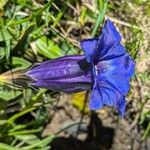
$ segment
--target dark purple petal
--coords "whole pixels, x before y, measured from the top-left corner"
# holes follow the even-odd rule
[[[78,66],[78,62],[84,58],[86,57],[78,55],[76,57],[76,55],[74,56],[66,56],[51,60],[46,61],[37,65],[36,65],[26,73],[34,78],[39,79],[57,79],[61,77],[62,76],[66,78],[69,77],[70,79],[71,75],[79,75],[85,73],[85,72],[81,70],[79,64]]]
[[[70,93],[73,92],[77,92],[85,90],[91,89],[91,72],[86,69],[90,66],[88,66],[87,62],[83,62],[82,64],[78,63],[81,61],[85,58],[84,56],[76,55],[72,56],[67,56],[52,60],[49,60],[39,64],[30,69],[26,74],[27,75],[33,79],[34,79],[34,83],[33,81],[29,84],[33,86],[47,88],[53,90],[62,92],[66,92]],[[82,69],[80,65],[84,65],[82,67]],[[86,70],[83,69],[85,66]],[[87,68],[86,66],[87,64]]]
[[[31,83],[31,86],[43,88],[47,88],[51,90],[57,91],[58,92],[71,93],[83,91],[92,89],[91,88],[91,84],[90,83],[91,77],[85,76],[87,77],[81,77],[80,79],[74,78],[74,80],[77,80],[73,82],[73,79],[72,81],[68,80],[56,80],[58,81],[54,80],[38,80],[35,82]]]

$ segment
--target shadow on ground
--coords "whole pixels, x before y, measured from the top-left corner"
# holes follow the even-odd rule
[[[84,140],[80,140],[76,137],[69,137],[67,138],[63,137],[59,137],[54,140],[51,144],[51,149],[54,150],[103,150],[108,149],[111,147],[113,140],[114,130],[113,128],[105,127],[103,126],[101,121],[98,117],[96,113],[92,113],[91,118],[90,125],[89,123],[87,134],[88,134],[86,139]]]

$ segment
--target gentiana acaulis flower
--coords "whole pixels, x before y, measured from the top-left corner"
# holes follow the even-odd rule
[[[32,78],[34,80],[28,84],[32,85],[30,86],[38,87],[47,88],[51,90],[68,93],[78,92],[91,89],[91,74],[90,70],[89,63],[86,62],[85,57],[86,56],[78,55],[74,55],[72,56],[66,56],[51,60],[46,61],[42,63],[36,65],[32,68],[26,72],[26,75]]]
[[[133,60],[124,47],[121,43],[121,37],[119,33],[116,29],[111,21],[107,20],[103,28],[102,27],[102,32],[100,36],[96,38],[86,39],[81,42],[81,47],[84,52],[84,55],[80,55],[66,56],[58,58],[53,60],[49,60],[34,66],[34,67],[30,69],[25,73],[33,80],[28,83],[32,86],[46,88],[57,91],[69,93],[82,91],[87,90],[91,90],[91,98],[89,104],[90,109],[95,110],[99,109],[106,105],[115,107],[119,112],[122,117],[125,112],[126,101],[125,98],[129,90],[130,86],[129,82],[134,73],[134,68],[135,64]]]

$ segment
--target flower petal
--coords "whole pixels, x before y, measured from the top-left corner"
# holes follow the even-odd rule
[[[99,109],[103,107],[103,103],[102,99],[101,94],[97,88],[96,88],[92,90],[90,101],[89,106],[90,109],[95,110]]]
[[[26,72],[26,75],[33,79],[30,83],[29,81],[29,85],[36,87],[48,88],[48,89],[61,92],[65,92],[69,93],[82,91],[85,90],[90,90],[91,88],[91,73],[89,64],[85,61],[85,56],[78,55],[75,55],[71,56],[67,56],[58,58],[53,60],[49,60],[39,64],[35,66]]]
[[[70,93],[79,92],[87,90],[90,90],[91,89],[90,80],[90,76],[89,78],[87,77],[82,77],[84,76],[80,77],[80,80],[79,78],[75,78],[71,80],[63,79],[65,80],[38,80],[34,82],[31,82],[30,85],[35,87],[46,88],[59,92]]]
[[[61,77],[67,78],[71,78],[73,76],[80,76],[82,74],[87,74],[81,68],[78,63],[80,61],[85,58],[85,56],[79,55],[75,55],[71,56],[66,56],[51,60],[46,61],[42,63],[36,65],[32,68],[29,70],[28,70],[26,74],[38,80],[43,79],[57,79]],[[83,66],[86,65],[84,62]]]
[[[90,39],[82,40],[80,43],[82,50],[83,50],[86,57],[87,62],[89,62],[93,61],[94,52],[96,48],[98,39],[94,38]]]
[[[126,105],[126,101],[124,95],[118,102],[117,108],[119,112],[119,113],[121,116],[122,118],[125,114]]]
[[[95,61],[106,60],[114,58],[122,55],[125,54],[125,50],[123,46],[120,44],[121,38],[120,34],[119,33],[116,29],[112,22],[108,19],[105,23],[104,27],[102,29],[102,34],[101,34],[97,43],[97,45],[94,56],[95,56]]]
[[[113,85],[115,87],[124,95],[126,95],[128,92],[130,87],[129,83],[130,79],[134,73],[134,69],[135,64],[131,57],[126,53],[126,54],[120,57],[113,59],[105,61],[99,62],[97,66],[98,70],[98,80],[104,80],[109,83]]]
[[[125,48],[120,44],[121,38],[120,34],[119,33],[116,29],[112,22],[108,19],[105,23],[104,27],[102,29],[102,34],[98,37],[100,38],[93,38],[84,40],[80,42],[82,48],[86,57],[87,62],[91,62],[94,61],[96,65],[96,63],[102,60],[106,60],[110,59],[115,58],[117,57],[125,54]]]
[[[108,106],[112,106],[116,108],[122,117],[124,115],[125,111],[125,106],[126,102],[124,96],[115,88],[110,84],[106,82],[101,80],[101,81],[96,82],[95,85],[96,83],[94,90],[92,91],[90,103],[89,107],[93,110],[96,110],[101,108],[106,105]]]

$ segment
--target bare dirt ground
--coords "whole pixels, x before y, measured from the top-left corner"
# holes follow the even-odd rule
[[[149,146],[150,138],[148,138],[145,140],[142,139],[142,132],[143,130],[141,125],[137,124],[136,119],[131,123],[131,118],[128,117],[131,112],[127,112],[127,116],[123,119],[119,118],[117,113],[110,108],[105,108],[99,111],[86,114],[85,113],[83,118],[82,115],[76,108],[71,105],[70,96],[66,95],[61,95],[59,102],[55,107],[55,111],[50,108],[50,116],[53,116],[49,125],[48,125],[43,133],[43,136],[50,134],[58,133],[57,138],[53,141],[52,146],[52,150],[105,150],[109,149],[116,150],[149,150],[150,148]],[[80,124],[77,122],[81,121]]]

